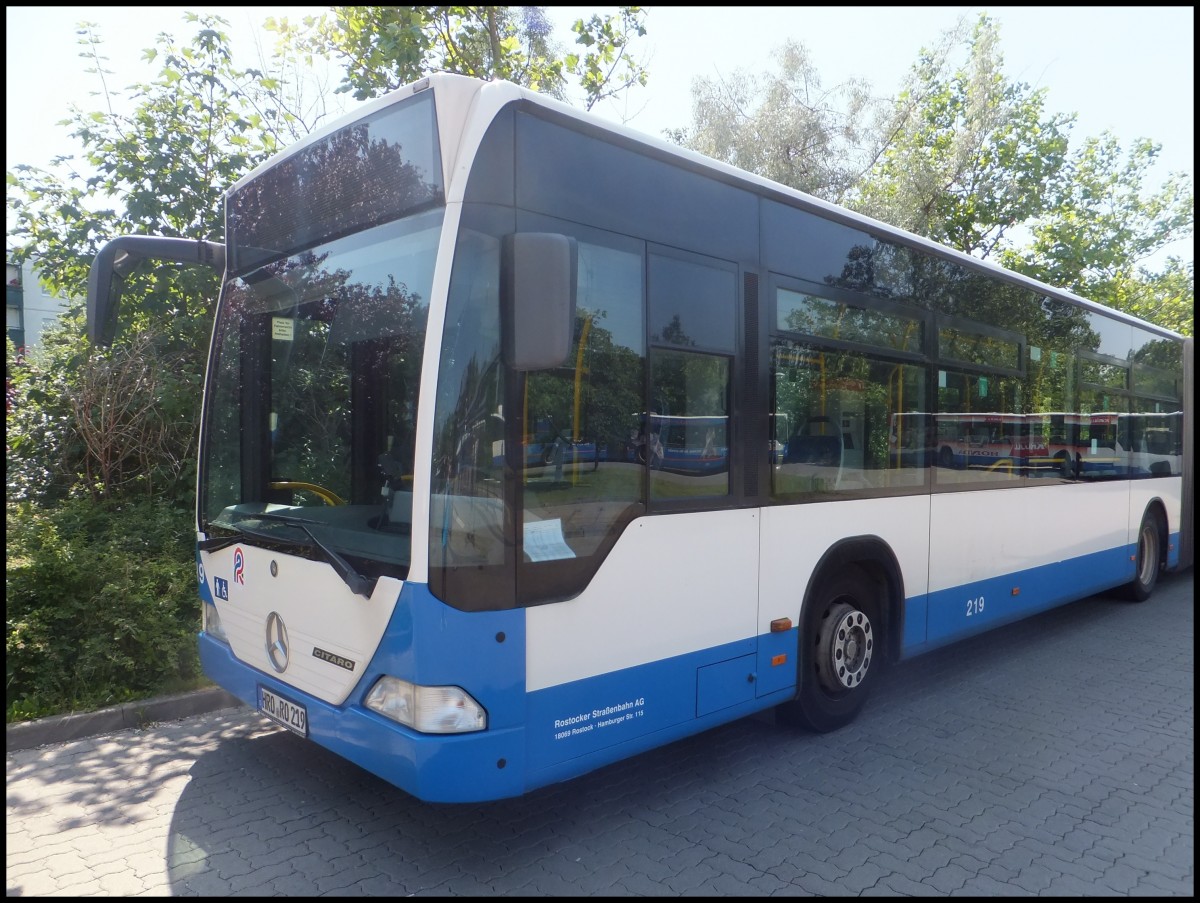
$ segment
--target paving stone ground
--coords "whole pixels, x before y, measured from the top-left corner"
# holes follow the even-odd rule
[[[824,737],[798,732],[760,714],[515,800],[476,805],[427,805],[241,707],[7,754],[6,887],[9,896],[60,895],[537,895],[1194,896],[1194,647],[1193,572],[1166,578],[1151,602],[1136,606],[1103,594],[896,666],[856,723]]]

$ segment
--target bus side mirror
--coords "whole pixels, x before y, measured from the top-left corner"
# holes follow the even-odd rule
[[[124,278],[141,260],[152,258],[211,267],[221,274],[225,268],[225,245],[202,240],[145,236],[122,236],[108,242],[97,254],[89,270],[87,308],[87,336],[93,344],[105,346],[111,345],[116,333],[117,315]]]
[[[518,371],[544,370],[563,365],[569,354],[574,329],[578,259],[577,242],[571,237],[552,233],[515,233],[504,237],[503,264],[502,338],[504,359],[509,366]]]

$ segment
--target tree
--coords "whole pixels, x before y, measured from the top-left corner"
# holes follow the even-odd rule
[[[572,28],[583,51],[563,54],[550,40],[551,28],[543,7],[336,7],[331,14],[305,17],[299,24],[269,18],[266,25],[279,35],[281,44],[299,53],[339,60],[347,71],[339,92],[350,92],[359,100],[376,97],[436,70],[485,79],[505,79],[563,100],[571,76],[584,91],[586,109],[636,84],[645,85],[648,73],[629,53],[630,41],[645,34],[644,11],[639,7],[619,7],[616,14],[576,20]]]
[[[73,107],[64,123],[84,148],[80,168],[70,154],[54,159],[54,172],[21,165],[8,174],[8,209],[16,225],[9,236],[17,241],[16,257],[36,256],[44,284],[55,294],[78,299],[85,294],[87,271],[99,244],[116,235],[134,233],[221,240],[223,235],[222,193],[226,187],[280,146],[277,87],[257,71],[234,68],[223,19],[187,14],[186,21],[196,29],[190,42],[178,45],[170,35],[161,34],[158,47],[145,51],[146,62],[162,61],[155,81],[131,86],[134,109],[127,113],[114,110],[115,93],[107,89],[98,33],[86,22],[79,28],[80,44],[100,79],[105,110],[89,112]],[[166,324],[173,317],[201,320],[207,333],[214,296],[212,277],[205,277],[206,291],[199,291],[195,278],[164,271],[128,293],[132,301],[144,296],[146,305],[130,311]]]
[[[1139,277],[1128,281],[1108,303],[1135,315],[1188,336],[1194,335],[1195,327],[1194,283],[1194,261],[1183,262],[1179,257],[1169,257],[1162,268],[1154,272],[1141,271]]]
[[[740,70],[727,79],[696,78],[692,86],[693,126],[668,132],[669,140],[698,152],[838,204],[857,184],[872,161],[871,132],[868,120],[875,106],[864,83],[851,81],[825,89],[804,45],[790,40],[773,54],[780,71],[760,75]]]
[[[879,161],[864,181],[852,203],[854,209],[985,259],[1012,238],[1013,230],[1042,213],[1048,187],[1058,183],[1064,164],[1072,116],[1045,113],[1046,91],[1004,78],[997,23],[981,15],[966,42],[967,60],[955,69],[952,60],[963,40],[962,25],[945,35],[939,49],[923,50],[894,104]]]
[[[969,39],[967,65],[944,77],[957,38],[951,31],[939,51],[923,53],[898,100],[888,145],[854,202],[857,209],[982,258],[994,257],[1003,265],[1082,296],[1184,332],[1192,331],[1194,299],[1191,265],[1170,257],[1158,272],[1144,265],[1175,241],[1192,233],[1194,200],[1190,179],[1174,174],[1156,191],[1148,191],[1145,182],[1160,147],[1141,138],[1125,153],[1111,133],[1088,139],[1072,152],[1068,138],[1075,117],[1045,112],[1046,91],[1003,78],[997,23],[981,15]]]
[[[1173,173],[1157,191],[1148,192],[1144,183],[1161,147],[1143,138],[1135,142],[1126,154],[1113,134],[1105,133],[1097,138],[1090,138],[1072,154],[1041,215],[1032,224],[1033,239],[1028,245],[1010,250],[1003,257],[1004,264],[1091,299],[1191,335],[1194,316],[1194,266],[1171,256],[1156,269],[1146,265],[1174,242],[1192,233],[1194,220],[1194,195],[1190,179]]]
[[[741,72],[727,80],[697,79],[693,86],[693,125],[667,135],[679,144],[958,249],[1189,334],[1193,318],[1192,264],[1171,257],[1157,268],[1147,268],[1175,241],[1192,233],[1193,195],[1190,180],[1173,175],[1155,192],[1145,184],[1159,147],[1142,138],[1125,155],[1111,134],[1089,139],[1073,152],[1069,139],[1075,116],[1047,112],[1047,92],[1004,77],[998,24],[985,15],[947,31],[933,48],[923,50],[894,101],[883,114],[855,80],[825,91],[802,46],[789,43],[780,51],[781,74],[760,77]]]
[[[54,160],[55,172],[20,165],[6,175],[14,258],[37,257],[41,278],[51,293],[72,299],[66,315],[44,335],[39,360],[28,365],[9,427],[10,470],[24,475],[18,488],[10,479],[9,488],[27,496],[81,491],[107,496],[119,483],[125,492],[190,491],[189,475],[199,414],[199,390],[218,286],[215,274],[187,268],[147,268],[130,276],[123,301],[124,330],[112,350],[91,349],[80,341],[88,270],[98,247],[112,236],[137,233],[222,240],[223,230],[222,190],[278,147],[287,113],[280,109],[278,85],[257,71],[235,68],[222,19],[188,14],[184,19],[194,30],[190,40],[181,44],[165,33],[144,58],[160,65],[156,80],[132,87],[133,110],[118,113],[107,87],[100,39],[93,26],[81,25],[78,40],[99,79],[105,111],[85,112],[76,107],[65,122],[84,149],[81,161],[65,155]],[[116,454],[109,440],[96,437],[96,413],[87,401],[122,373],[128,402],[149,384],[135,378],[149,361],[172,365],[154,376],[155,402],[126,405],[119,429],[128,436],[157,437],[153,445]],[[141,460],[144,480],[133,480],[119,460]],[[165,472],[174,476],[167,484],[153,475]]]

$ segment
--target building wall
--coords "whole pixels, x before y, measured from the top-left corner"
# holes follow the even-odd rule
[[[6,264],[6,328],[10,336],[27,349],[37,345],[45,329],[65,311],[66,305],[65,299],[48,294],[40,284],[36,274],[36,267],[33,262],[27,261],[19,266],[12,263]],[[23,342],[17,340],[19,335]]]

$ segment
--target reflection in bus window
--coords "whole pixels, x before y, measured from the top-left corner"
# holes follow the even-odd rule
[[[1127,415],[1122,417],[1123,424],[1118,433],[1129,442],[1129,474],[1135,477],[1178,476],[1182,474],[1183,447],[1183,411],[1160,411],[1155,409],[1165,406],[1159,402],[1135,399],[1135,406],[1153,409]]]
[[[964,484],[983,485],[1011,483],[1019,478],[1028,448],[1024,446],[1023,419],[1018,412],[1019,383],[1015,378],[939,369],[936,441],[936,483],[943,486]]]
[[[777,339],[772,352],[773,394],[771,409],[777,428],[786,423],[790,431],[773,466],[772,494],[777,498],[800,498],[827,493],[892,491],[924,486],[927,463],[925,430],[911,421],[903,424],[905,435],[899,439],[892,434],[896,417],[918,409],[925,397],[924,369],[919,366],[882,360],[855,353],[826,351],[787,339]],[[897,441],[908,443],[902,455],[897,447]]]
[[[677,499],[728,494],[729,490],[728,402],[730,371],[730,359],[719,355],[688,353],[654,349],[651,353],[653,411],[645,418],[640,435],[634,439],[634,455],[650,468],[650,495],[652,499]]]
[[[527,374],[522,402],[521,465],[525,548],[522,570],[546,569],[545,562],[576,560],[578,571],[560,579],[563,593],[582,584],[595,564],[595,557],[640,508],[642,489],[640,470],[623,461],[628,417],[641,407],[643,344],[640,328],[644,313],[641,277],[643,262],[640,252],[579,240],[578,299],[574,343],[562,367]],[[556,543],[534,546],[532,538],[554,535]],[[534,575],[522,573],[525,582]]]

